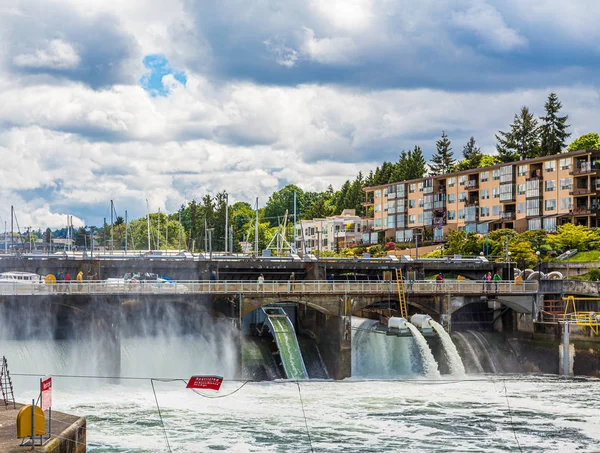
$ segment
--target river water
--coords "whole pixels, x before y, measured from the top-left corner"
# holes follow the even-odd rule
[[[198,394],[186,389],[184,382],[154,382],[172,452],[226,451],[231,452],[310,452],[311,448],[317,452],[389,452],[406,451],[431,452],[494,452],[519,451],[517,441],[525,452],[600,452],[600,414],[597,397],[600,381],[591,379],[564,380],[553,376],[507,376],[471,375],[461,381],[439,380],[376,381],[306,382],[299,384],[311,442],[308,437],[297,385],[289,382],[248,383],[232,396],[216,399],[205,397],[227,394],[239,388],[242,382],[225,382],[220,392]],[[85,416],[87,420],[88,452],[165,452],[167,448],[150,381],[146,380],[115,383],[94,379],[54,378],[54,409]],[[34,378],[16,377],[17,398],[24,401],[32,398],[38,381]]]

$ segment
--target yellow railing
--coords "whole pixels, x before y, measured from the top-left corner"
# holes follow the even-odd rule
[[[569,296],[563,299],[566,301],[564,314],[565,318],[565,322],[573,323],[579,326],[589,327],[591,331],[597,335],[599,334],[600,326],[600,312],[577,311],[575,300],[593,300],[600,301],[600,298],[577,298],[573,296]],[[569,312],[569,307],[572,307],[573,311]]]

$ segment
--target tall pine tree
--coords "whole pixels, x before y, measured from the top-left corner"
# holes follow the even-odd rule
[[[567,132],[568,125],[566,123],[568,119],[568,115],[562,116],[557,115],[562,106],[555,93],[550,93],[545,104],[546,115],[539,118],[542,122],[540,129],[541,146],[539,156],[548,156],[558,154],[564,149],[566,140],[571,134]]]
[[[471,136],[468,142],[463,148],[463,160],[459,162],[454,166],[453,171],[461,171],[478,168],[480,167],[482,162],[483,156],[480,149],[476,144],[476,142],[473,136]]]
[[[405,175],[406,180],[422,178],[426,172],[426,163],[421,150],[420,146],[415,146],[413,150],[408,152],[407,159],[407,167]]]
[[[438,175],[445,174],[450,172],[455,162],[453,155],[452,148],[450,147],[451,143],[444,131],[443,132],[440,140],[436,141],[436,154],[432,157],[430,167],[432,175]]]
[[[530,112],[528,107],[523,106],[519,114],[514,116],[514,120],[510,127],[512,129],[508,132],[499,131],[495,136],[498,142],[496,146],[498,157],[501,162],[513,162],[520,158],[525,159],[535,157],[539,154],[539,130],[538,123],[533,114]]]

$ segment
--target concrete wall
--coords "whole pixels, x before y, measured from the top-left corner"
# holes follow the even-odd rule
[[[344,317],[333,316],[329,316],[312,309],[301,309],[298,310],[298,323],[300,331],[310,336],[314,339],[321,354],[326,367],[331,378],[336,379],[342,379],[351,376],[351,336],[350,321],[348,317],[346,322]]]

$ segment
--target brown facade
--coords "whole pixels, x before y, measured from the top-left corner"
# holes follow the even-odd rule
[[[483,234],[499,228],[510,228],[520,232],[533,229],[545,229],[553,232],[558,225],[568,222],[593,227],[599,226],[598,215],[600,211],[600,150],[586,150],[497,165],[478,169],[366,188],[366,206],[372,206],[372,212],[363,224],[363,242],[372,242],[373,232],[384,232],[386,238],[393,238],[398,242],[412,242],[416,233],[422,239],[445,240],[449,231],[462,229]]]

